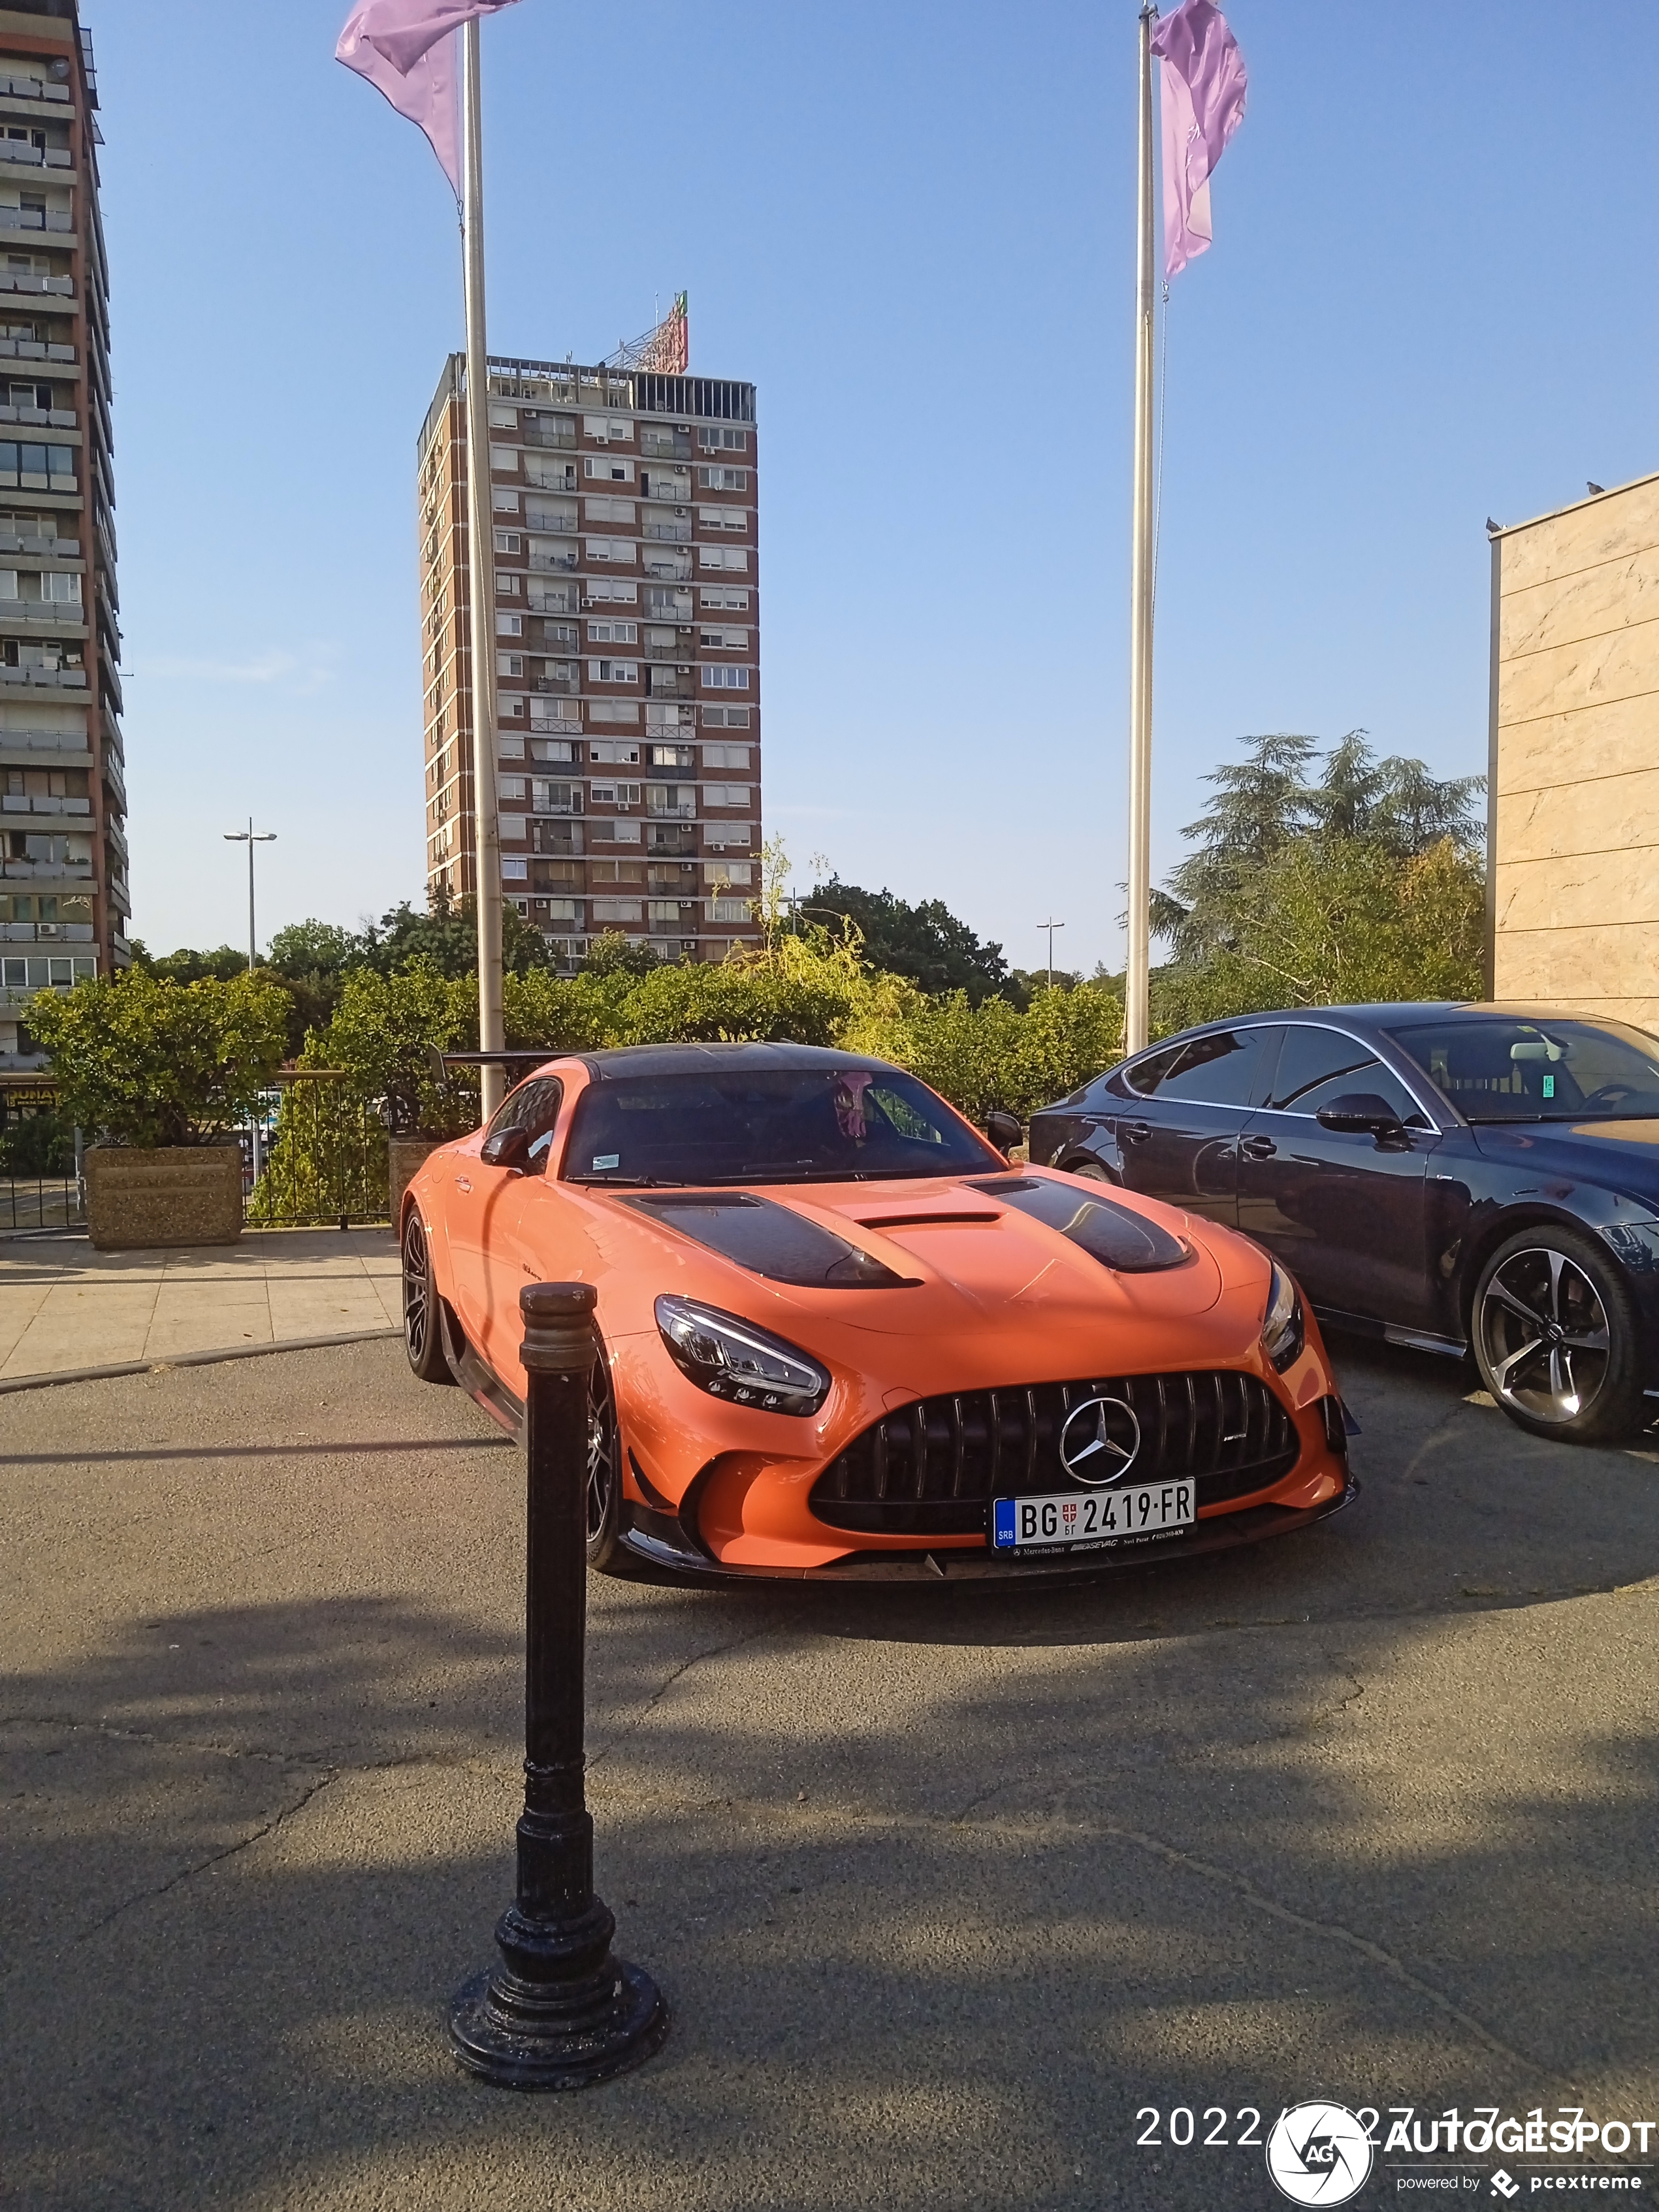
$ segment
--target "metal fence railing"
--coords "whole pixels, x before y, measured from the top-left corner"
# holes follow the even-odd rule
[[[84,1188],[75,1176],[12,1177],[0,1171],[0,1235],[78,1231],[85,1226]]]

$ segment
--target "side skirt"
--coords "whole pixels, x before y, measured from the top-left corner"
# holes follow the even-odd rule
[[[523,1441],[525,1425],[525,1405],[496,1378],[465,1336],[447,1300],[441,1306],[443,1350],[458,1385],[516,1441]]]

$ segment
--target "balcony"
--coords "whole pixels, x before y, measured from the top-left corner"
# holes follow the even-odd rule
[[[578,550],[574,545],[568,550],[561,549],[551,551],[532,552],[529,557],[529,567],[532,571],[555,572],[574,572],[579,565]]]
[[[0,795],[0,812],[10,817],[23,814],[87,817],[91,811],[90,800],[84,797],[17,794],[8,793]]]
[[[640,445],[642,456],[648,459],[681,459],[689,460],[692,456],[692,444],[689,434],[671,430],[642,428],[640,435]]]
[[[532,854],[550,856],[580,857],[584,850],[584,830],[579,823],[564,823],[550,820],[532,820],[531,823],[531,848]]]
[[[0,553],[26,553],[53,558],[78,558],[81,551],[80,540],[75,538],[27,536],[0,530]]]
[[[14,634],[21,625],[24,630],[71,624],[84,635],[88,613],[83,602],[0,598],[0,625]]]
[[[647,643],[644,648],[645,657],[655,661],[689,661],[693,652],[692,632],[688,629],[681,632],[672,644]]]
[[[645,811],[648,818],[654,820],[690,821],[696,818],[696,803],[694,799],[670,801],[666,799],[657,800],[647,797]]]
[[[0,271],[0,292],[9,291],[15,293],[56,296],[72,301],[76,295],[72,276]]]
[[[85,690],[87,684],[85,668],[54,668],[13,665],[0,661],[0,685],[11,686],[27,685],[46,688]]]
[[[578,435],[574,427],[568,428],[548,424],[534,419],[521,423],[520,436],[524,447],[550,449],[574,449],[578,443]]]
[[[538,591],[532,587],[526,593],[526,605],[529,611],[543,615],[568,616],[575,614],[574,595],[566,586],[550,589],[544,587]]]
[[[0,403],[0,422],[15,422],[31,426],[74,429],[78,424],[74,410],[40,408]]]
[[[664,581],[677,581],[689,579],[693,574],[690,551],[681,552],[651,547],[643,550],[642,569],[647,577]]]
[[[74,221],[70,210],[52,208],[28,209],[0,206],[0,230],[44,231],[57,234],[74,234]]]
[[[58,170],[71,170],[73,167],[72,152],[68,147],[40,147],[17,140],[0,140],[0,163]]]
[[[31,731],[21,728],[0,728],[0,755],[21,756],[35,765],[44,760],[83,767],[91,764],[91,749],[84,733]]]
[[[550,694],[573,696],[580,691],[580,678],[574,675],[569,678],[543,677],[535,679],[533,688],[536,693],[544,695]]]
[[[672,520],[664,521],[647,521],[643,525],[642,534],[648,540],[675,544],[690,544],[692,538],[692,526],[690,520]]]
[[[15,359],[31,362],[40,362],[73,366],[76,359],[76,349],[70,344],[12,337],[0,337],[0,361]]]

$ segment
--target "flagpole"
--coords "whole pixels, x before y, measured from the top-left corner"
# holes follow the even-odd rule
[[[493,632],[492,545],[483,209],[479,22],[473,17],[462,27],[463,88],[463,232],[465,315],[469,570],[476,886],[480,1048],[486,1053],[503,1050],[501,885],[495,755],[497,713],[495,649]],[[505,1070],[486,1063],[481,1069],[483,1118],[493,1116],[505,1093]]]
[[[1137,206],[1138,244],[1135,348],[1135,415],[1133,478],[1131,679],[1128,813],[1128,900],[1126,969],[1125,1047],[1131,1053],[1143,1048],[1149,1040],[1150,830],[1152,659],[1152,530],[1154,310],[1153,244],[1153,177],[1151,33],[1156,10],[1148,0],[1140,11]]]

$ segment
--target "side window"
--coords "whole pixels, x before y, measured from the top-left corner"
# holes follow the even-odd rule
[[[1212,1033],[1189,1042],[1157,1088],[1158,1097],[1239,1107],[1249,1105],[1254,1081],[1261,1063],[1265,1033],[1260,1030]]]
[[[1420,1128],[1429,1127],[1426,1118],[1403,1085],[1378,1060],[1370,1057],[1352,1068],[1306,1089],[1291,1110],[1300,1114],[1316,1115],[1320,1109],[1345,1095],[1360,1094],[1378,1097],[1393,1109],[1403,1124]]]
[[[1179,1056],[1182,1048],[1172,1046],[1118,1070],[1113,1079],[1114,1089],[1121,1086],[1130,1096],[1149,1097],[1156,1092]]]
[[[1336,1079],[1376,1065],[1374,1054],[1364,1046],[1335,1030],[1312,1024],[1288,1024],[1284,1030],[1279,1060],[1266,1106],[1274,1110],[1306,1114],[1316,1112],[1316,1104],[1308,1103],[1309,1095]],[[1346,1086],[1352,1091],[1367,1087],[1357,1081]]]
[[[544,1174],[550,1143],[562,1100],[562,1085],[556,1078],[534,1078],[519,1086],[507,1098],[490,1123],[487,1135],[509,1127],[523,1127],[530,1132],[532,1139],[526,1173]]]

